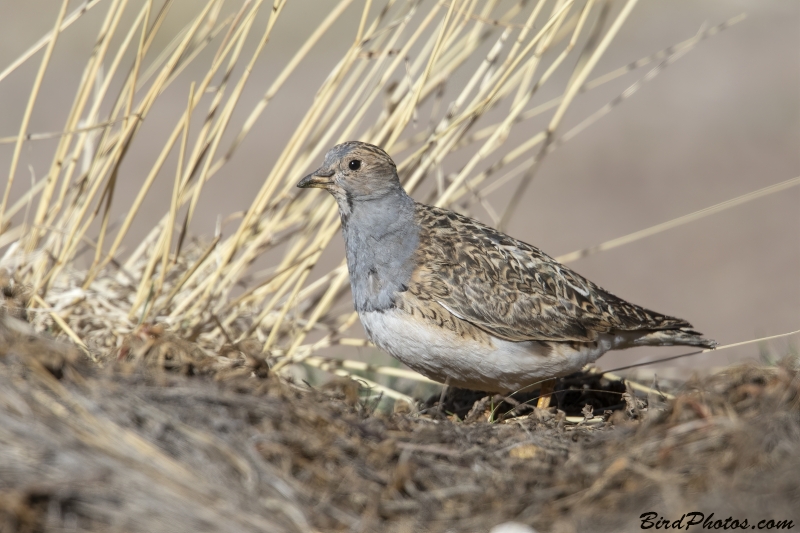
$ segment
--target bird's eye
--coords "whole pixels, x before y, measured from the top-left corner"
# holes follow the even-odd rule
[[[352,170],[359,170],[361,166],[361,161],[359,160],[354,160],[356,159],[349,161],[349,168]]]

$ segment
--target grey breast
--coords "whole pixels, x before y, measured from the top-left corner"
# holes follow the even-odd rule
[[[419,241],[419,231],[414,222],[414,201],[401,189],[396,193],[373,199],[350,199],[351,212],[343,231],[346,249],[346,255],[355,307],[358,312],[384,311],[395,306],[396,294],[406,291],[414,268],[414,257]]]

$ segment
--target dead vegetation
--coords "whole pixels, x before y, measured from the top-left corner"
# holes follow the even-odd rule
[[[486,531],[508,519],[530,524],[541,532],[638,530],[639,515],[650,510],[672,518],[695,511],[750,519],[800,519],[800,377],[795,359],[767,368],[744,366],[686,385],[670,403],[636,398],[634,410],[622,408],[594,423],[568,424],[562,412],[536,410],[490,424],[488,409],[466,421],[439,414],[383,413],[355,382],[343,378],[318,390],[297,386],[266,373],[260,360],[238,349],[214,358],[157,327],[129,339],[118,359],[100,368],[76,349],[31,333],[23,323],[4,317],[0,359],[0,532],[72,531],[432,531]]]
[[[336,204],[322,195],[297,195],[294,185],[334,143],[356,139],[380,145],[393,155],[407,190],[422,200],[468,213],[477,208],[494,225],[503,225],[516,210],[516,199],[501,209],[498,194],[511,188],[518,199],[534,178],[542,160],[705,40],[743,20],[743,15],[701,30],[672,46],[605,73],[594,71],[638,1],[544,0],[430,2],[387,0],[383,2],[340,0],[285,62],[272,40],[287,7],[286,0],[233,2],[208,0],[177,9],[172,1],[88,0],[71,12],[64,0],[49,32],[0,73],[0,83],[26,63],[38,61],[39,66],[17,135],[0,139],[14,150],[0,208],[0,263],[27,291],[27,305],[35,330],[63,334],[94,358],[105,357],[141,324],[157,322],[214,354],[229,346],[256,341],[274,369],[286,372],[305,364],[348,377],[364,363],[323,360],[326,348],[365,345],[349,301],[346,265],[319,263],[323,253],[339,230]],[[358,25],[311,101],[292,100],[306,112],[300,123],[281,125],[287,136],[281,154],[252,173],[265,175],[263,185],[244,211],[220,218],[215,236],[195,240],[191,234],[199,200],[209,179],[234,179],[224,172],[257,121],[265,119],[277,94],[292,90],[287,82],[316,54],[325,35],[349,31],[354,15]],[[50,65],[61,34],[76,30],[97,35],[63,126],[51,134],[27,131]],[[619,97],[566,130],[563,119],[579,95],[639,69],[650,69]],[[797,184],[790,181],[561,258],[568,261],[615,247]],[[370,385],[392,398],[410,400],[403,392],[385,386],[382,375],[425,381],[406,369],[370,366]],[[157,131],[146,130],[152,116],[163,111],[166,91],[185,94],[185,110]],[[285,66],[271,78],[258,77],[260,99],[252,103],[242,96],[255,67],[266,61]],[[168,209],[160,217],[143,214],[158,181],[171,192]],[[27,162],[24,146],[52,138],[46,161]],[[41,178],[26,190],[19,180],[25,163],[35,163]],[[130,242],[135,221],[150,232],[139,242]],[[142,136],[158,136],[157,151],[142,149]],[[124,176],[135,193],[122,196],[117,189]],[[128,172],[131,150],[138,150],[136,173]],[[533,128],[530,135],[510,136],[514,128]],[[551,99],[542,99],[543,90],[558,85]],[[84,14],[98,15],[90,25]]]

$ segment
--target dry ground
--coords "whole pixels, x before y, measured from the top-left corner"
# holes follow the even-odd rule
[[[639,516],[649,510],[674,519],[694,511],[755,522],[765,519],[800,521],[800,378],[795,360],[770,368],[739,367],[705,380],[685,384],[673,402],[629,398],[595,423],[568,424],[561,413],[517,408],[521,415],[487,421],[490,398],[462,420],[446,413],[474,400],[452,393],[441,411],[435,406],[420,413],[381,413],[351,381],[334,382],[317,391],[270,376],[266,365],[245,346],[211,357],[158,327],[141,328],[105,366],[94,363],[73,348],[28,332],[24,322],[5,316],[0,347],[0,531],[236,531],[486,532],[508,519],[526,523],[543,532],[640,530]],[[561,406],[580,405],[580,392],[564,393]],[[605,383],[609,399],[620,384]]]

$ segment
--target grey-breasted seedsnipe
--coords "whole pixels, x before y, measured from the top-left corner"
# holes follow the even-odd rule
[[[406,365],[433,380],[464,388],[506,393],[579,370],[610,350],[641,346],[682,345],[712,348],[715,341],[703,338],[687,321],[654,312],[620,299],[533,247],[458,213],[415,202],[401,187],[395,164],[387,153],[375,146],[360,142],[345,142],[328,151],[323,166],[297,183],[300,188],[325,188],[338,203],[355,308],[370,340]]]

